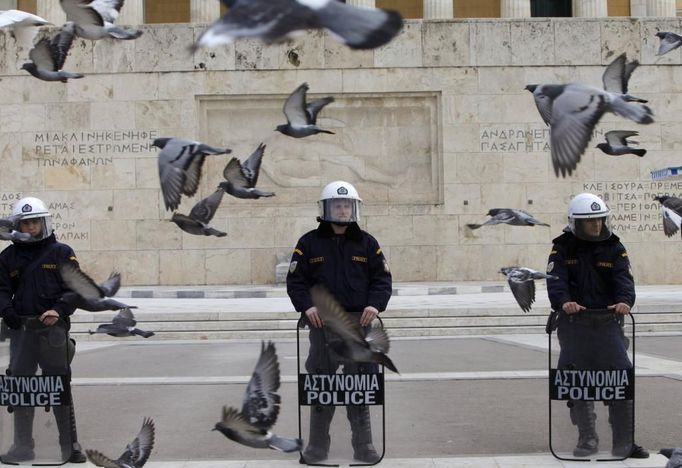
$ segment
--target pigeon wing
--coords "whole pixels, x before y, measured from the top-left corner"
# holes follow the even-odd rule
[[[114,296],[120,288],[121,282],[121,274],[117,272],[112,272],[107,280],[99,285],[101,290],[105,296],[110,297]]]
[[[390,341],[386,332],[382,325],[372,326],[365,337],[365,341],[369,344],[370,349],[375,352],[380,352],[385,354],[389,352],[390,345]]]
[[[548,97],[543,94],[537,94],[533,93],[534,100],[539,113],[540,113],[541,117],[546,125],[550,125],[552,113],[552,98]]]
[[[606,68],[602,76],[603,87],[607,91],[620,94],[625,94],[627,91],[627,81],[628,77],[626,73],[626,54],[624,53],[615,58]]]
[[[203,153],[195,153],[193,152],[185,168],[185,177],[182,190],[182,193],[189,196],[193,196],[198,189],[203,165],[206,155]]]
[[[600,94],[591,92],[587,89],[569,85],[565,87],[564,92],[556,98],[553,104],[551,126],[551,151],[553,167],[556,175],[560,174],[564,177],[575,169],[591,137],[595,126],[606,110],[605,97]]]
[[[302,127],[309,124],[308,115],[306,111],[306,94],[309,88],[308,83],[302,83],[287,99],[283,107],[283,111],[290,125],[294,127]]]
[[[96,10],[106,23],[114,23],[118,17],[121,9],[124,3],[124,0],[91,0],[90,4],[92,9]]]
[[[233,157],[227,164],[224,169],[223,173],[223,177],[231,183],[234,187],[248,188],[252,187],[243,171],[242,166],[238,158]]]
[[[166,209],[169,210],[175,210],[179,206],[182,192],[186,177],[185,171],[181,168],[175,166],[172,162],[170,155],[163,149],[159,155],[158,163],[160,183]]]
[[[246,178],[249,182],[251,187],[255,187],[256,186],[262,160],[266,146],[265,144],[261,143],[258,147],[248,158],[242,166],[243,172]]]
[[[662,211],[664,232],[667,237],[671,237],[676,234],[679,229],[678,223],[673,219],[673,214],[671,214],[670,209],[663,207]]]
[[[104,455],[100,452],[96,450],[85,450],[86,454],[88,458],[91,462],[97,466],[108,468],[119,468],[119,465],[113,460]]]
[[[333,102],[335,97],[329,96],[311,102],[307,104],[306,110],[309,120],[309,124],[316,124],[317,116],[322,109],[327,105]]]
[[[67,287],[84,298],[89,299],[99,299],[105,297],[105,291],[91,278],[85,273],[71,263],[64,263],[59,266],[60,274]]]
[[[123,308],[119,310],[117,315],[112,319],[112,323],[118,326],[125,327],[134,327],[137,323],[132,312],[129,308]]]
[[[682,199],[680,198],[674,197],[670,197],[663,202],[663,206],[670,209],[676,214],[679,216],[682,216]]]
[[[214,216],[220,204],[224,194],[224,189],[218,188],[214,193],[198,202],[192,209],[188,217],[205,224],[208,224]]]
[[[660,32],[656,34],[661,40],[657,54],[659,56],[663,55],[673,50],[682,45],[682,36],[676,34],[671,32]]]
[[[620,146],[628,146],[627,138],[640,134],[636,131],[613,130],[606,133],[605,137],[609,145],[613,147]]]
[[[0,28],[8,26],[15,26],[15,29],[18,28],[36,26],[50,24],[48,21],[38,16],[19,10],[7,10],[0,12]]]
[[[104,26],[104,19],[102,16],[92,5],[97,1],[87,0],[60,0],[60,4],[66,15],[67,21],[71,21],[82,26],[87,25]]]
[[[29,51],[29,59],[40,69],[52,71],[59,71],[56,67],[50,46],[50,38],[44,37]]]
[[[366,343],[359,325],[352,322],[348,314],[336,300],[332,294],[327,289],[320,285],[314,285],[310,291],[312,301],[318,312],[324,324],[344,339],[344,341],[349,341],[365,345]]]
[[[531,309],[531,305],[535,300],[535,285],[533,280],[519,282],[515,281],[508,277],[508,282],[512,292],[517,302],[523,311],[527,312]]]
[[[148,459],[153,449],[155,437],[155,428],[153,420],[150,418],[144,418],[142,426],[135,439],[128,445],[128,449],[131,453],[133,465],[138,468],[143,466]]]
[[[218,424],[235,432],[246,434],[250,434],[253,436],[262,436],[267,432],[252,424],[238,411],[235,408],[223,406],[222,419]]]
[[[280,370],[275,348],[273,342],[268,342],[267,346],[263,342],[260,356],[246,390],[242,407],[242,415],[252,424],[263,429],[268,429],[274,425],[279,414],[281,398],[277,393],[280,385]]]

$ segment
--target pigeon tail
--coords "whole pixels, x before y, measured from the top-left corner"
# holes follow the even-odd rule
[[[144,32],[140,30],[128,30],[118,27],[111,27],[107,29],[107,34],[112,37],[116,39],[123,40],[133,40],[139,38]]]
[[[400,374],[400,373],[397,369],[390,358],[384,354],[380,353],[375,353],[374,355],[376,362],[385,366],[385,367],[398,374]]]
[[[642,157],[646,154],[647,150],[643,149],[633,149],[631,152],[636,155],[640,157]]]
[[[629,94],[623,94],[622,97],[628,102],[648,103],[648,100],[642,99],[643,98],[638,98]]]
[[[135,328],[132,331],[131,329],[131,334],[133,334],[141,336],[145,338],[148,338],[155,335],[155,333],[150,331],[146,331]]]
[[[273,434],[269,441],[269,447],[273,449],[288,453],[301,450],[303,444],[301,439],[293,439],[283,438]]]
[[[474,230],[479,228],[483,225],[481,224],[466,224],[466,225],[469,229]]]
[[[639,103],[629,103],[624,99],[620,97],[611,101],[611,109],[616,114],[641,124],[649,124],[654,122],[651,109],[649,107]]]
[[[317,128],[316,129],[316,133],[320,133],[333,134],[331,135],[336,134],[333,132],[328,130]]]

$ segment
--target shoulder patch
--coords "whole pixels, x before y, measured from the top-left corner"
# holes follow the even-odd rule
[[[292,261],[290,264],[289,268],[289,272],[293,274],[295,272],[297,265],[297,261]]]
[[[70,260],[77,262],[79,261],[77,259],[76,256],[70,256],[69,259]]]
[[[549,273],[553,271],[554,267],[554,262],[552,261],[550,262],[549,262],[547,266],[546,273]]]
[[[376,255],[380,255],[382,253],[382,249],[380,248],[379,247],[376,251]]]
[[[624,257],[628,257],[628,256],[627,252],[623,252],[622,254],[621,252],[621,256]]]
[[[390,273],[390,268],[388,263],[386,259],[384,257],[383,261],[383,265],[385,273]]]
[[[303,256],[303,252],[300,249],[296,248],[294,249],[294,253],[298,253],[296,254]]]

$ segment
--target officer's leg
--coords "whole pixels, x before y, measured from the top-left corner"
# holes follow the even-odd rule
[[[380,458],[373,444],[372,438],[371,421],[369,406],[364,405],[360,406],[350,406],[346,406],[347,416],[351,426],[352,434],[352,444],[354,451],[354,458],[360,461],[370,463],[374,463],[378,462]],[[344,364],[344,373],[378,373],[378,365],[371,363],[362,363],[360,364]]]
[[[330,445],[329,429],[335,410],[335,406],[326,406],[316,405],[310,407],[310,433],[307,446],[303,453],[303,463],[317,463],[327,459]],[[327,348],[325,334],[323,329],[311,328],[309,335],[310,346],[309,353],[306,363],[306,369],[309,374],[328,374],[335,373],[339,363],[332,360]]]
[[[581,457],[585,457],[597,452],[599,440],[596,431],[596,414],[594,411],[594,402],[588,401],[578,401],[574,400],[569,403],[571,403],[570,412],[571,422],[578,427],[579,435],[578,442],[573,452],[574,456]]]
[[[634,411],[633,402],[630,400],[610,402],[608,406],[609,414],[609,422],[611,425],[613,439],[612,454],[617,457],[648,458],[649,454],[647,450],[640,446],[635,444],[633,439]]]

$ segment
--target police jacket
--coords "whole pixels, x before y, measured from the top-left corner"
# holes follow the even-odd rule
[[[554,244],[548,260],[547,273],[556,276],[560,279],[547,279],[547,285],[549,298],[553,310],[562,310],[562,305],[567,302],[575,302],[590,309],[603,309],[610,305],[622,302],[632,307],[635,302],[635,289],[628,256],[625,248],[617,236],[613,234],[606,240],[595,242],[581,240],[569,232],[565,232],[553,240]]]
[[[17,242],[4,249],[0,254],[0,315],[4,316],[13,309],[15,313],[21,316],[33,316],[40,315],[48,310],[53,309],[69,324],[68,317],[74,312],[75,308],[60,300],[62,294],[68,290],[62,279],[58,268],[61,263],[71,262],[78,266],[78,262],[71,247],[56,240],[54,233],[43,240],[31,243],[23,243]]]
[[[287,278],[287,292],[296,310],[303,313],[313,306],[309,289],[316,284],[324,284],[348,312],[362,312],[366,306],[373,306],[380,312],[385,310],[392,293],[392,277],[381,249],[376,239],[366,232],[361,230],[356,223],[350,224],[343,235],[336,235],[329,222],[321,222],[318,228],[303,235],[299,240],[293,253]]]

